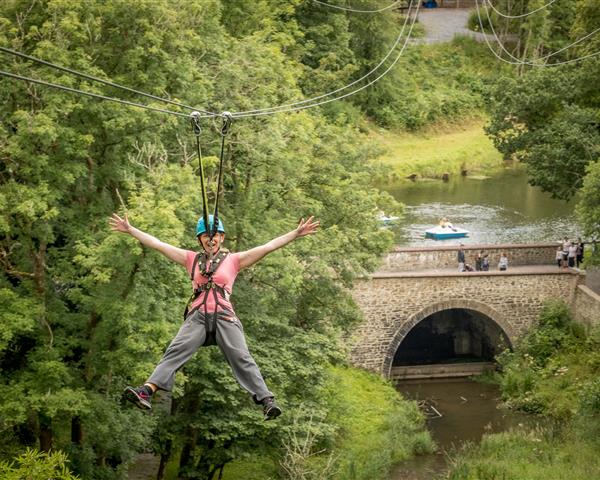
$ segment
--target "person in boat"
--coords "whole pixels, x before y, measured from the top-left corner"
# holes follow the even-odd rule
[[[218,345],[238,382],[252,397],[255,403],[263,405],[264,420],[271,420],[280,415],[282,411],[275,401],[274,394],[268,389],[257,365],[247,347],[242,325],[235,313],[230,298],[235,279],[239,271],[255,264],[268,254],[281,248],[299,238],[316,233],[319,226],[319,221],[313,221],[313,217],[301,220],[295,229],[262,245],[243,252],[231,253],[221,247],[225,238],[225,230],[222,222],[218,219],[216,232],[214,228],[214,218],[210,214],[208,229],[203,218],[197,222],[196,235],[201,249],[200,253],[172,246],[134,227],[129,221],[126,214],[123,219],[115,213],[108,222],[113,231],[131,235],[145,246],[156,250],[174,262],[186,268],[192,282],[194,293],[186,308],[184,322],[151,375],[144,384],[138,387],[126,387],[124,397],[142,409],[150,410],[152,396],[158,390],[170,391],[173,387],[175,374],[202,345]]]
[[[456,231],[456,227],[455,229],[453,225],[446,217],[444,217],[440,220],[439,225],[443,228],[448,228],[454,230],[452,231]]]

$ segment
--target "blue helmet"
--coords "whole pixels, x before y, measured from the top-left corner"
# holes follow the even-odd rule
[[[196,232],[196,236],[200,236],[202,234],[207,232],[204,219],[203,217],[200,217],[197,224]],[[221,233],[225,233],[224,227],[222,222],[219,218],[217,227],[217,231]],[[214,216],[209,214],[209,227],[212,232],[214,222]]]

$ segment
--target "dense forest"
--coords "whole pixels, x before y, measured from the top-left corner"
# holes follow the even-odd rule
[[[213,479],[235,460],[261,457],[291,461],[289,446],[299,439],[310,439],[315,451],[329,452],[345,428],[344,414],[352,414],[342,395],[361,397],[342,386],[358,374],[346,371],[346,340],[360,316],[349,294],[354,279],[377,268],[379,257],[392,246],[392,233],[378,228],[376,212],[399,213],[403,207],[374,185],[381,172],[373,162],[382,148],[367,136],[369,125],[392,129],[416,129],[437,121],[456,121],[474,114],[491,116],[488,131],[503,156],[525,162],[532,182],[564,199],[579,193],[581,219],[589,238],[600,236],[599,57],[558,67],[500,66],[484,46],[462,39],[446,47],[410,46],[390,74],[355,95],[316,108],[235,119],[227,141],[221,212],[227,231],[227,248],[240,252],[292,229],[301,217],[314,215],[321,220],[322,231],[270,256],[238,277],[233,298],[251,349],[285,413],[277,422],[264,423],[258,409],[236,383],[218,349],[202,349],[178,376],[175,389],[150,415],[121,405],[124,385],[143,383],[179,326],[190,287],[187,272],[130,238],[111,233],[107,221],[112,212],[127,213],[133,224],[166,242],[191,250],[197,247],[193,229],[202,209],[194,136],[184,110],[3,53],[1,70],[183,114],[164,114],[2,77],[0,120],[0,455],[8,479],[11,460],[40,465],[62,478],[123,479],[138,453],[151,452],[160,457],[159,477]],[[181,0],[4,0],[0,5],[0,45],[118,84],[212,112],[253,110],[288,104],[338,89],[367,73],[383,59],[401,31],[405,18],[402,11],[359,16],[305,0],[205,0],[192,2]],[[519,36],[512,53],[535,61],[600,26],[600,1],[557,2],[536,28],[504,24],[505,30]],[[384,394],[380,403],[404,418],[377,422],[388,436],[381,445],[369,440],[369,448],[394,451],[373,470],[360,473],[350,457],[330,457],[344,478],[375,478],[392,462],[431,448],[416,409]],[[218,118],[204,120],[201,138],[212,206],[221,140]],[[600,37],[593,37],[552,58],[566,60],[599,50]],[[327,454],[305,466],[307,478],[326,478]],[[517,1],[523,12],[543,1]],[[356,3],[373,9],[383,2],[364,0]]]

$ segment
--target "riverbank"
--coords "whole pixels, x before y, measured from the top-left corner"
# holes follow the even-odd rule
[[[448,480],[467,480],[483,478],[490,480],[525,478],[529,480],[565,479],[574,480],[587,480],[600,477],[600,458],[597,453],[600,446],[600,329],[585,332],[581,326],[571,322],[567,307],[561,304],[548,305],[541,316],[539,326],[528,334],[513,351],[502,354],[499,359],[503,372],[494,378],[500,385],[506,406],[536,415],[539,427],[532,429],[521,428],[508,432],[485,436],[477,448],[470,445],[453,458]]]
[[[329,407],[328,420],[332,434],[326,438],[311,444],[316,439],[304,438],[290,438],[285,451],[273,452],[272,457],[261,456],[235,461],[225,467],[223,480],[263,480],[271,478],[294,478],[344,480],[370,480],[385,479],[393,465],[420,454],[433,452],[434,445],[426,428],[423,416],[415,403],[401,398],[392,385],[376,375],[351,367],[332,367],[329,372],[329,379],[325,395]],[[281,475],[285,465],[303,476]],[[304,445],[309,444],[309,449],[289,450],[292,445]]]
[[[382,181],[394,182],[411,177],[418,179],[440,179],[446,175],[450,177],[459,175],[463,172],[469,175],[486,175],[500,171],[504,165],[501,154],[497,151],[483,129],[487,119],[482,117],[475,117],[458,124],[438,124],[416,132],[396,132],[373,128],[369,134],[386,152],[376,161],[390,170],[389,176]]]

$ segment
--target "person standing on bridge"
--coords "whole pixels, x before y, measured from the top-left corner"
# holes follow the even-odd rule
[[[506,271],[508,267],[508,258],[505,252],[502,252],[500,258],[498,266],[498,269],[501,271]]]
[[[457,252],[458,268],[459,272],[461,272],[465,271],[465,253],[463,249],[464,245],[461,243],[459,247],[458,254]]]
[[[482,262],[482,271],[489,271],[490,264],[488,255],[487,253],[483,255]]]
[[[585,245],[581,237],[578,237],[577,248],[576,265],[578,269],[583,262]]]
[[[558,268],[562,268],[563,266],[563,251],[561,246],[559,246],[556,251],[555,260],[556,258]]]
[[[576,260],[578,247],[577,246],[574,242],[571,242],[568,248],[568,267],[573,268],[576,266]]]
[[[313,217],[301,220],[296,228],[262,245],[243,252],[231,253],[221,247],[226,235],[222,221],[210,215],[207,226],[204,217],[199,218],[196,229],[197,242],[201,248],[199,253],[170,245],[130,225],[126,214],[123,219],[115,213],[109,221],[112,231],[129,234],[145,246],[156,250],[172,261],[185,267],[191,279],[194,292],[186,308],[184,322],[152,374],[142,386],[125,388],[124,397],[142,409],[151,410],[151,397],[158,390],[170,391],[173,386],[175,374],[194,354],[203,345],[218,345],[238,382],[252,397],[255,402],[263,405],[264,420],[272,420],[282,413],[274,399],[274,395],[268,389],[256,363],[248,350],[242,326],[233,309],[230,298],[234,282],[239,271],[255,264],[268,254],[277,250],[297,239],[317,232],[319,221],[313,221]]]

